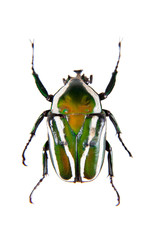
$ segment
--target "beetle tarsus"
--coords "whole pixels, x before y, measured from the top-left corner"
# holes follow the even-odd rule
[[[117,199],[118,203],[116,205],[117,207],[120,203],[120,196],[118,192],[113,183],[112,176],[110,176],[110,182],[117,195]]]
[[[123,140],[121,138],[120,133],[118,133],[118,137],[120,141],[122,144],[122,145],[128,153],[130,157],[133,157],[131,153],[127,148],[123,142]]]
[[[32,205],[33,204],[32,197],[33,193],[40,184],[44,179],[46,175],[44,175],[39,181],[33,189],[29,196],[29,201]]]
[[[117,71],[120,60],[121,54],[121,40],[118,45],[119,49],[119,55],[115,69],[115,71]]]
[[[32,70],[34,73],[34,40],[32,41],[30,40],[32,48],[32,63],[31,61],[32,66]]]
[[[43,155],[42,153],[43,157],[43,176],[36,185],[33,189],[29,197],[29,198],[30,203],[34,203],[32,201],[32,195],[33,193],[43,180],[44,179],[47,174],[48,176],[48,160],[47,162],[48,158],[47,152],[49,149],[49,145],[48,141],[44,144],[43,149]]]
[[[32,139],[34,135],[35,134],[31,134],[31,135],[23,151],[22,156],[22,162],[24,166],[27,166],[25,162],[26,158],[25,157],[25,152]]]

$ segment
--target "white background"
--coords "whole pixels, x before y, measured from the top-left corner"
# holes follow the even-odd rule
[[[159,1],[149,1],[83,0],[79,1],[73,0],[17,1],[2,1],[0,5],[0,73],[1,89],[0,93],[1,113],[0,132],[1,136],[0,213],[1,223],[0,238],[4,240],[13,239],[22,240],[43,239],[65,239],[70,240],[90,239],[97,240],[112,239],[134,240],[145,239],[160,239],[159,227],[160,201],[159,191],[160,187],[159,124],[160,120],[159,111],[159,82],[160,48],[159,21]],[[114,151],[114,182],[121,196],[121,206],[115,207],[117,197],[107,178],[108,170],[106,162],[100,175],[94,182],[83,184],[71,184],[61,181],[56,175],[49,160],[49,175],[34,193],[32,206],[28,200],[29,194],[42,175],[42,147],[47,138],[45,120],[40,126],[35,137],[26,152],[28,168],[21,164],[21,155],[35,121],[42,112],[50,108],[50,103],[38,92],[31,73],[31,45],[29,40],[35,40],[35,68],[49,93],[53,94],[63,85],[62,78],[68,75],[74,76],[73,70],[82,68],[87,76],[93,74],[93,82],[92,87],[99,93],[105,90],[115,66],[118,55],[118,42],[122,39],[122,53],[116,85],[113,91],[103,103],[103,107],[111,111],[115,116],[123,132],[122,137],[125,143],[132,153],[134,158],[130,158],[118,140],[113,127],[108,120],[108,139]]]

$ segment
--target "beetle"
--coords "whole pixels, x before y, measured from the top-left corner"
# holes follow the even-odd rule
[[[88,182],[94,180],[99,174],[103,164],[106,150],[108,153],[108,175],[110,178],[110,182],[117,195],[117,205],[120,205],[120,196],[116,188],[113,183],[113,163],[112,150],[111,146],[106,138],[106,119],[109,118],[114,126],[119,139],[125,149],[131,158],[133,156],[124,144],[120,135],[121,131],[115,118],[111,112],[102,108],[101,101],[107,98],[115,86],[117,71],[121,55],[121,42],[119,42],[119,54],[117,62],[108,85],[105,91],[99,94],[88,85],[92,83],[93,76],[91,74],[89,78],[82,74],[82,70],[75,70],[76,76],[63,79],[64,86],[57,91],[54,95],[49,95],[34,68],[34,42],[31,42],[32,46],[32,74],[35,80],[36,85],[40,92],[51,104],[50,110],[44,111],[39,117],[34,125],[29,139],[22,154],[23,163],[26,167],[25,158],[25,152],[35,133],[42,120],[46,117],[47,120],[48,140],[44,143],[42,156],[43,160],[43,173],[42,177],[33,189],[29,197],[30,203],[32,203],[32,194],[37,187],[43,180],[48,173],[48,151],[53,165],[56,172],[61,179],[70,182]]]

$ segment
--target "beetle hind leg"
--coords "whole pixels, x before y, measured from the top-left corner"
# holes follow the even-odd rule
[[[48,173],[48,158],[47,151],[49,150],[49,146],[48,141],[44,144],[42,156],[43,162],[43,175],[42,177],[35,186],[30,194],[29,199],[30,203],[34,203],[32,201],[32,195],[33,193],[40,184],[44,179],[45,177]]]
[[[108,141],[106,141],[106,150],[108,153],[108,173],[110,177],[110,182],[117,195],[117,199],[118,203],[116,205],[117,207],[120,203],[120,196],[118,192],[113,183],[113,179],[112,179],[114,175],[113,174],[113,162],[112,164],[113,160],[113,157],[112,148]]]

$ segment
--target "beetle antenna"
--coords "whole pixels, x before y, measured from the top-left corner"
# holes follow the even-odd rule
[[[32,197],[33,193],[40,184],[44,179],[46,175],[44,175],[39,181],[33,189],[31,193],[30,192],[29,200],[31,204],[33,204],[32,199]]]
[[[112,176],[110,176],[110,182],[117,195],[118,204],[117,202],[116,206],[118,206],[120,203],[120,196],[118,192],[113,183]]]

